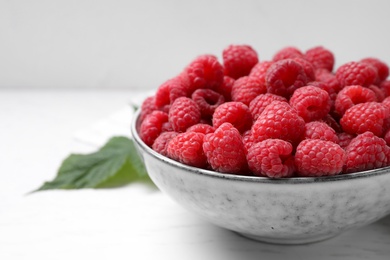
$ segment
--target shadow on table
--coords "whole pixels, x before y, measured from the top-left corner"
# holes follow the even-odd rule
[[[264,243],[248,239],[236,233],[217,227],[212,227],[216,241],[212,242],[218,247],[213,250],[217,257],[221,252],[224,256],[224,259],[281,259],[285,260],[286,258],[290,260],[299,259],[389,259],[390,253],[389,240],[390,242],[390,215],[368,226],[346,232],[333,238],[320,242],[301,245],[281,245]]]

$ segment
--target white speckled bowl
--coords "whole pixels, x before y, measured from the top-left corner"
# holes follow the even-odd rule
[[[347,230],[369,224],[381,218],[390,213],[390,167],[358,173],[329,177],[309,178],[271,179],[262,177],[240,176],[220,173],[187,166],[158,154],[142,142],[136,130],[136,124],[139,112],[133,118],[132,133],[136,146],[145,163],[149,175],[159,189],[170,196],[185,208],[207,219],[214,224],[239,233],[250,238],[266,242],[284,244],[300,244],[320,241],[337,235]]]

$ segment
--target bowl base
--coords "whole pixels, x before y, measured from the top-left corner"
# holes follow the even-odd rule
[[[338,235],[336,234],[328,234],[319,236],[302,238],[277,238],[261,236],[253,235],[252,234],[240,233],[236,232],[240,235],[246,238],[247,238],[260,242],[274,244],[294,245],[298,245],[314,243],[323,241],[334,237]]]

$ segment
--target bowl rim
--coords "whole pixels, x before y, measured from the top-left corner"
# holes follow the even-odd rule
[[[370,170],[352,173],[335,175],[333,176],[309,177],[300,177],[278,178],[272,178],[257,176],[251,176],[232,174],[224,173],[208,170],[186,165],[169,158],[158,153],[142,141],[138,133],[137,128],[138,121],[141,109],[139,107],[132,116],[131,129],[132,138],[141,149],[156,159],[177,168],[180,168],[188,172],[209,177],[227,180],[248,182],[261,183],[286,184],[292,184],[297,183],[301,184],[316,183],[340,181],[343,181],[361,178],[366,178],[388,174],[390,173],[390,166]]]

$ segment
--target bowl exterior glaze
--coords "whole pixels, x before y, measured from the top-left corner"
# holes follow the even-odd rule
[[[132,133],[138,150],[145,163],[146,168],[152,180],[161,190],[187,209],[205,218],[216,225],[239,233],[247,237],[265,242],[285,244],[298,244],[315,242],[335,236],[349,229],[363,226],[373,222],[385,216],[390,213],[390,167],[363,173],[317,178],[302,178],[280,179],[274,180],[261,177],[240,176],[218,173],[187,166],[160,155],[145,145],[140,139],[136,131],[136,117],[132,127]]]

